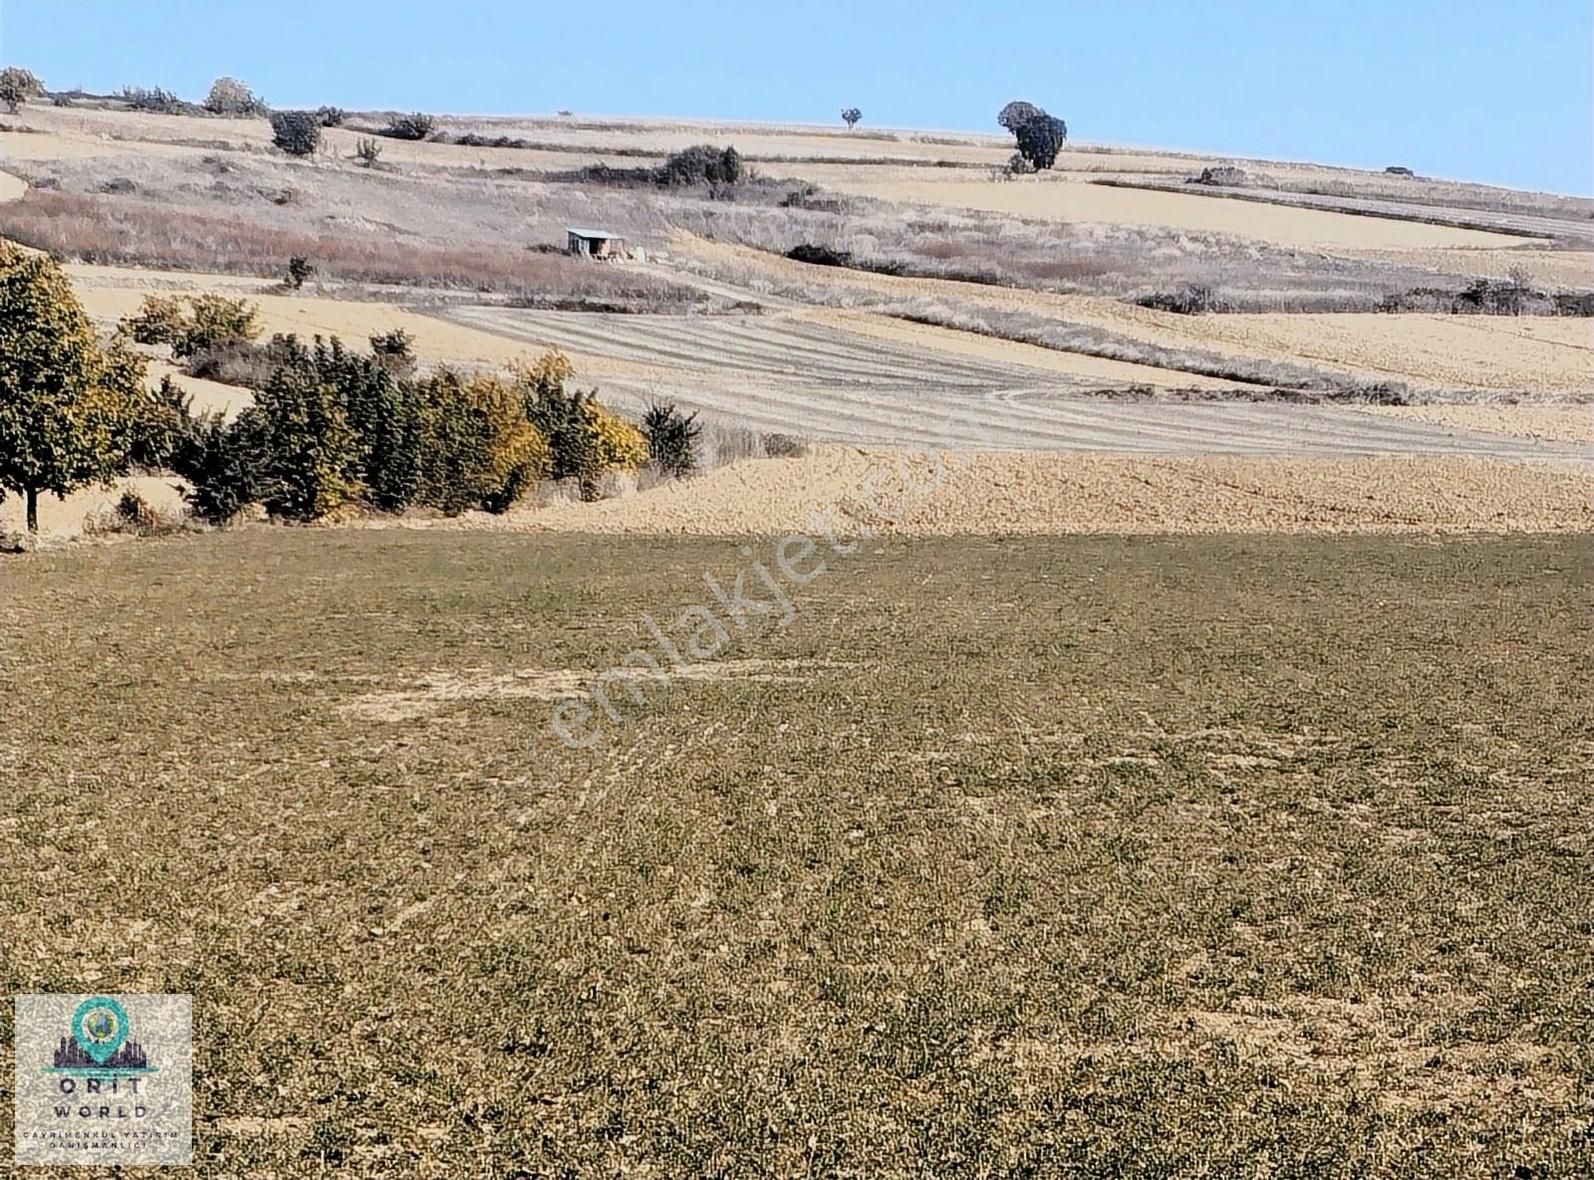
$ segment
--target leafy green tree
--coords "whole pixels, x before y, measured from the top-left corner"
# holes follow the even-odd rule
[[[0,496],[9,490],[25,497],[27,530],[37,533],[37,496],[46,490],[62,497],[78,486],[112,477],[126,455],[126,426],[143,391],[144,362],[125,345],[102,350],[58,263],[0,239]]]
[[[288,357],[250,407],[238,416],[247,431],[257,431],[262,461],[259,472],[258,497],[270,515],[302,522],[321,518],[357,494],[358,486],[352,477],[359,464],[359,447],[338,388],[324,377],[311,354],[301,349]]]
[[[224,524],[250,503],[257,500],[264,469],[265,421],[251,406],[230,423],[224,422],[219,415],[209,415],[197,420],[191,433],[172,458],[172,468],[193,485],[186,497],[194,514],[214,524]]]
[[[565,385],[574,372],[570,363],[562,354],[550,351],[516,375],[522,394],[525,415],[546,440],[550,452],[549,475],[554,479],[576,478],[583,500],[598,499],[598,481],[604,468],[604,441],[597,418],[586,409],[593,394],[566,390]]]
[[[860,108],[853,106],[842,108],[841,115],[850,132],[861,119],[862,115]]]

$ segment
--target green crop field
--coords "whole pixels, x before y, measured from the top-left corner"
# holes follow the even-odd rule
[[[772,561],[768,542],[726,542],[256,528],[4,560],[4,802],[0,817],[0,977],[7,990],[193,993],[198,1175],[735,1176],[1562,1177],[1588,1173],[1594,1141],[1594,543],[1589,537],[1455,540],[1237,538],[946,540],[865,545],[790,593],[790,625],[735,627],[705,584]],[[733,641],[670,683],[575,706],[585,748],[552,737],[559,702],[696,605]]]

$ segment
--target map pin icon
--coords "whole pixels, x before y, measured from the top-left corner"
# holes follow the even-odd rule
[[[129,1029],[129,1021],[125,1011],[118,1001],[109,997],[96,996],[82,1002],[74,1013],[71,1024],[73,1036],[80,1047],[97,1063],[103,1064],[112,1057],[126,1039]]]

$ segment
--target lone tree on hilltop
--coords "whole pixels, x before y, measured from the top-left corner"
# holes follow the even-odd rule
[[[144,362],[132,349],[119,345],[103,351],[61,268],[55,261],[0,240],[0,497],[9,490],[25,497],[27,530],[36,534],[38,493],[48,491],[61,496],[84,484],[110,479],[123,459],[131,424],[144,397]]]
[[[842,109],[841,113],[841,117],[848,127],[849,131],[853,129],[857,123],[861,120],[862,114],[861,110],[855,106],[850,106]]]
[[[1064,121],[1043,112],[1018,126],[1014,132],[1019,151],[1025,159],[1037,169],[1050,169],[1067,138],[1067,129]]]
[[[997,117],[998,124],[1007,131],[1015,134],[1020,126],[1037,116],[1045,113],[1041,108],[1027,101],[1016,100],[1008,103],[1002,108]]]
[[[45,93],[45,88],[37,76],[25,68],[14,66],[9,66],[0,70],[0,102],[4,103],[10,113],[15,114],[27,100],[40,97]]]
[[[259,116],[267,113],[267,106],[244,82],[226,76],[215,79],[204,102],[205,109],[214,114],[233,117]]]

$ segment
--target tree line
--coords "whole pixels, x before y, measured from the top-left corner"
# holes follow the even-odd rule
[[[280,335],[258,346],[254,309],[243,301],[201,296],[187,302],[153,297],[102,346],[59,265],[48,257],[0,240],[0,490],[25,497],[29,531],[37,531],[37,500],[44,491],[59,495],[137,469],[166,469],[184,478],[192,512],[211,522],[225,522],[250,503],[283,520],[311,521],[353,506],[395,512],[420,506],[451,515],[473,508],[502,513],[541,479],[573,479],[584,498],[596,498],[605,471],[636,468],[650,459],[649,434],[672,453],[678,474],[690,470],[693,427],[671,407],[656,407],[645,432],[597,402],[594,393],[571,388],[571,363],[556,351],[502,373],[465,373],[446,368],[418,375],[403,332],[373,337],[369,350],[350,348],[336,338],[306,342]],[[262,372],[251,403],[234,417],[193,413],[191,401],[170,378],[150,390],[145,359],[134,343],[169,343],[177,356],[191,358],[222,346],[251,351]]]

